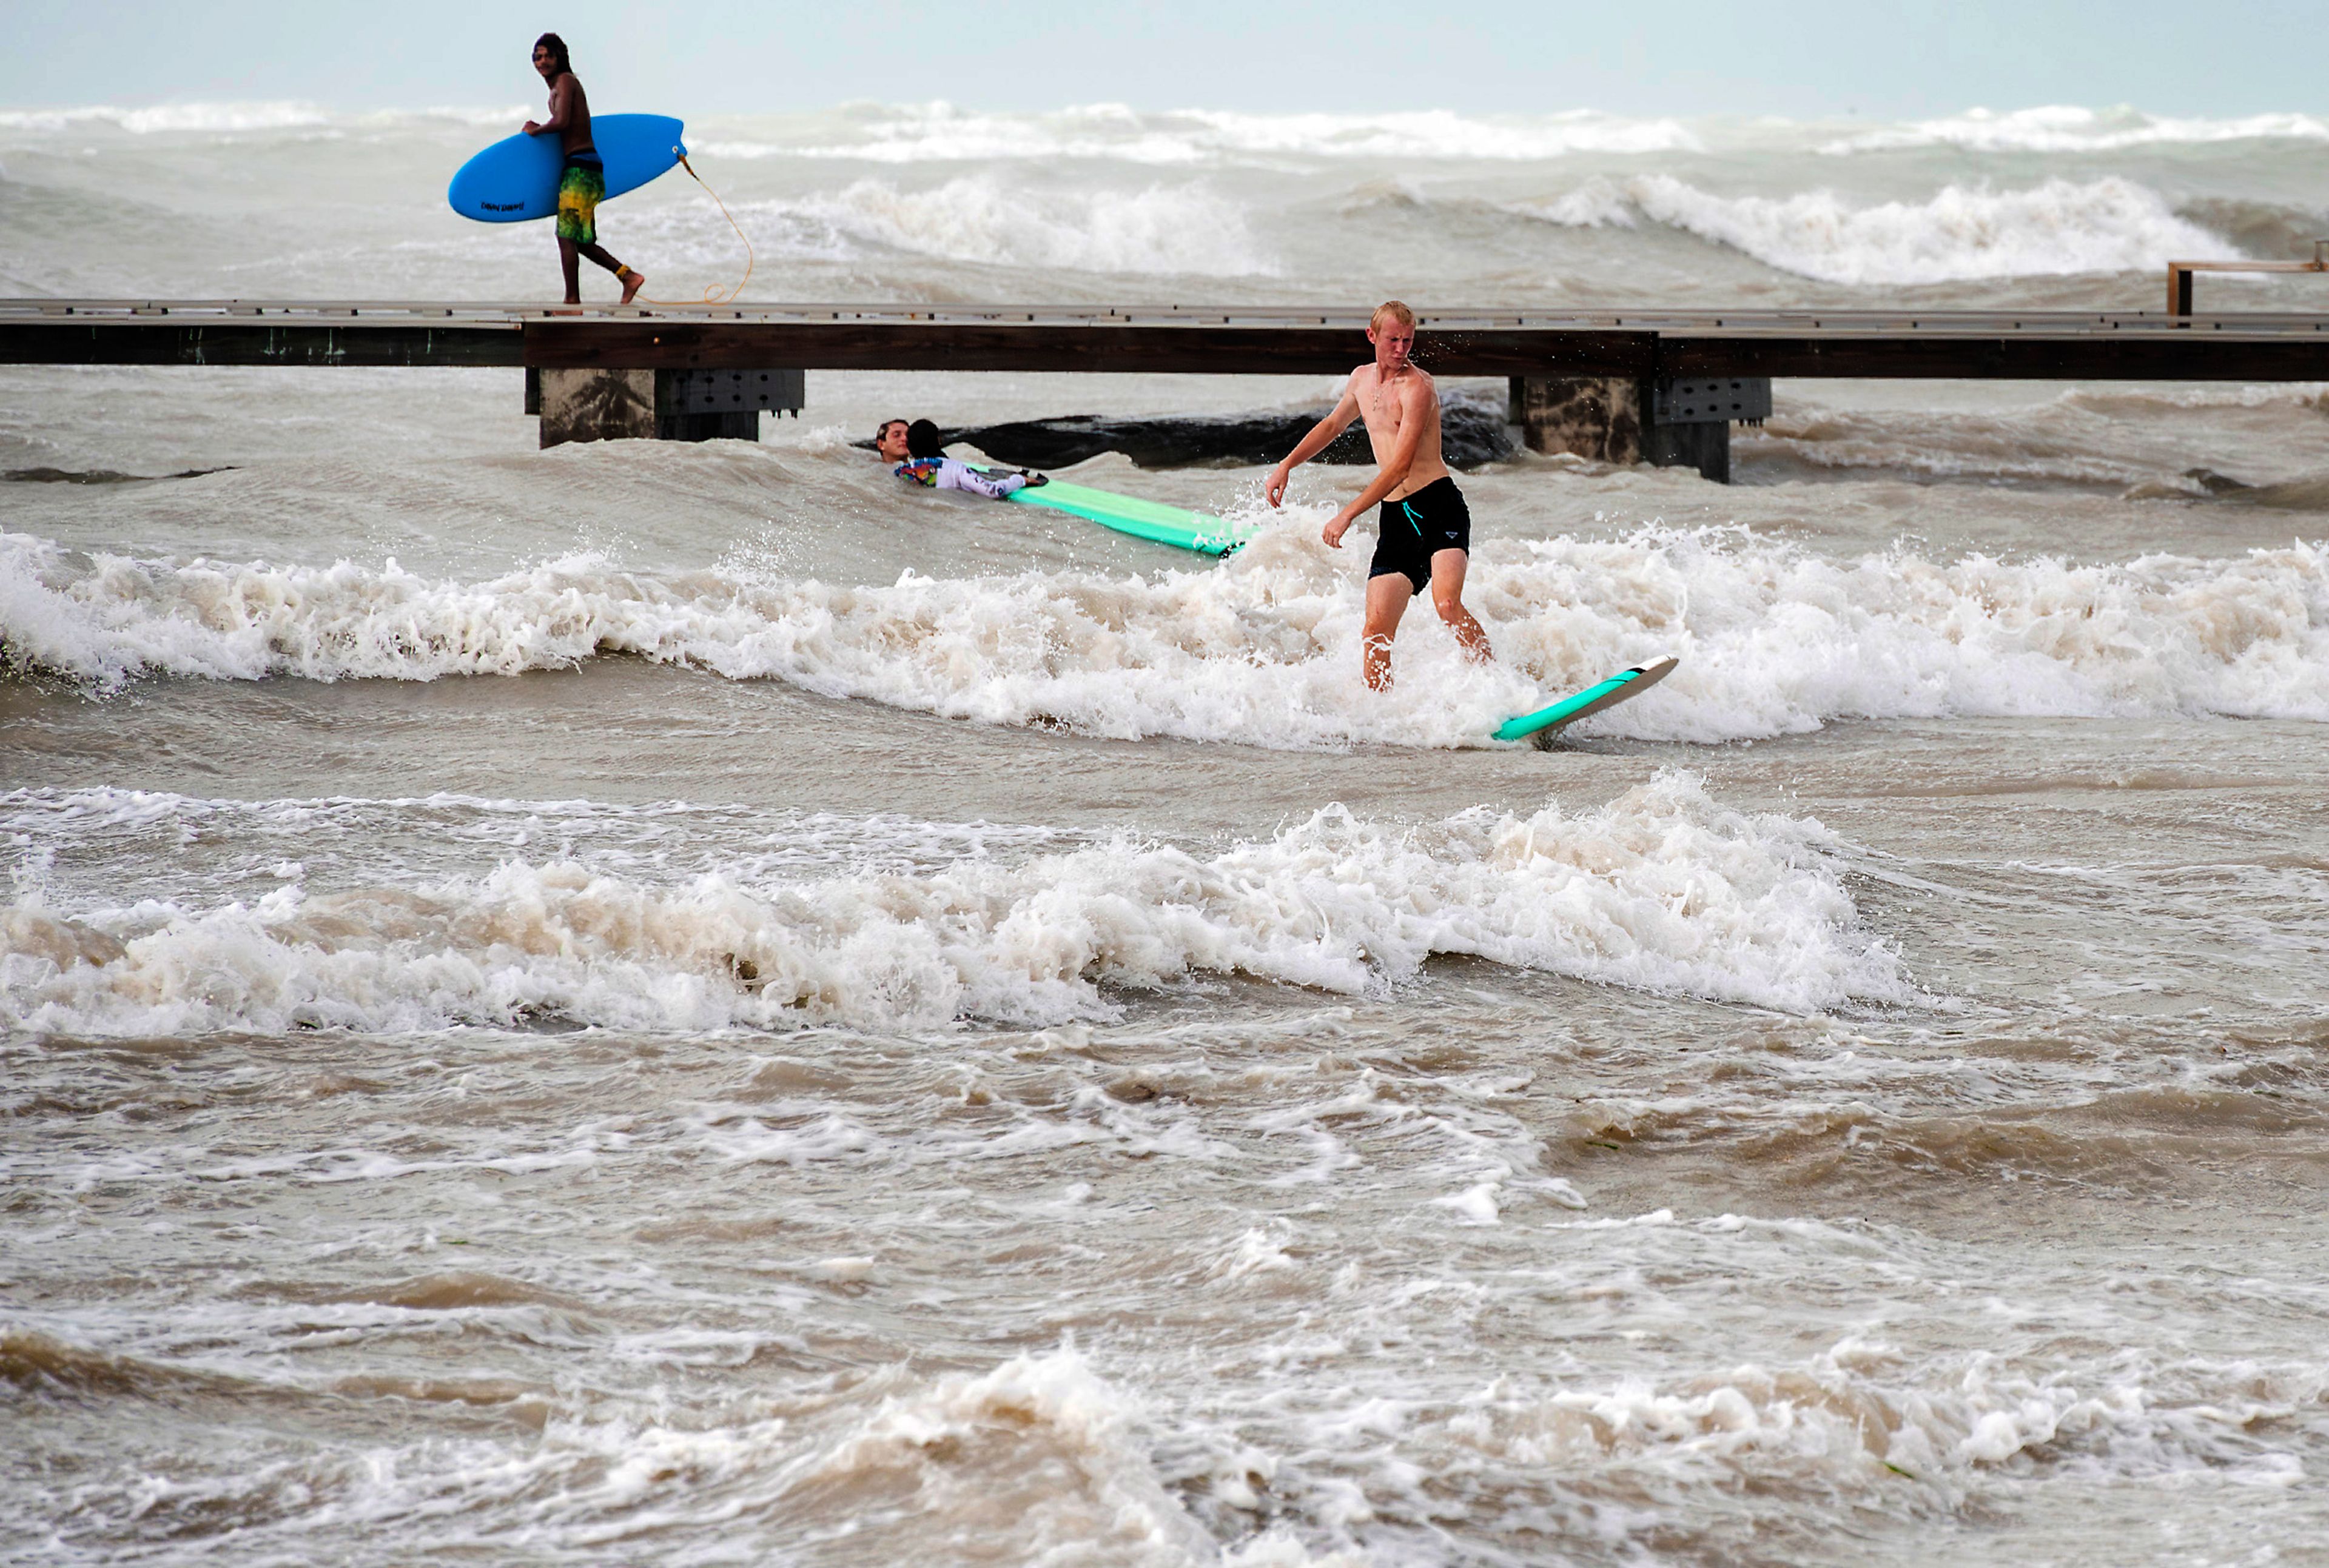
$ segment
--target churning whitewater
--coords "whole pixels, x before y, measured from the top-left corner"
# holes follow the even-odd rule
[[[860,446],[879,422],[1315,415],[1338,393],[1330,378],[810,374],[806,410],[743,441],[539,446],[515,371],[0,369],[0,1193],[4,1556],[42,1563],[985,1562],[1259,1568],[2301,1561],[2329,1529],[2329,1378],[2318,1225],[2329,1128],[2329,385],[1778,382],[1769,421],[1733,430],[1734,483],[1500,447],[1458,476],[1475,521],[1467,596],[1496,653],[1476,667],[1424,606],[1400,631],[1390,693],[1359,679],[1370,519],[1336,551],[1318,533],[1366,470],[1306,466],[1278,513],[1245,458],[1151,469],[1108,451],[1061,476],[1259,526],[1216,563],[1042,511],[903,486]],[[2329,119],[2041,105],[1888,124],[1403,110],[1323,114],[864,104],[691,122],[694,162],[754,239],[766,297],[884,301],[2147,309],[2170,257],[2305,255],[2329,176]],[[465,225],[443,207],[449,169],[531,112],[254,102],[0,111],[0,293],[73,296],[542,298],[556,278],[540,227]],[[735,278],[734,235],[694,188],[666,179],[602,208],[605,231],[676,298]],[[1663,653],[1677,672],[1538,752],[1492,738],[1502,719]],[[2210,309],[2321,310],[2318,278],[2204,278]],[[1501,381],[1442,388],[1493,435]]]
[[[2227,560],[2152,554],[2118,566],[1968,554],[1939,563],[1909,549],[1838,561],[1736,529],[1639,528],[1617,540],[1518,540],[1481,548],[1470,581],[1505,653],[1502,667],[1468,670],[1447,642],[1413,660],[1427,699],[1383,700],[1354,685],[1363,581],[1310,538],[1307,514],[1214,567],[1120,577],[1043,572],[860,587],[752,577],[718,568],[679,575],[627,570],[601,553],[571,556],[479,583],[431,580],[396,565],[301,567],[72,557],[51,541],[0,534],[8,575],[0,621],[14,663],[114,691],[135,677],[418,681],[568,668],[597,655],[623,653],[985,722],[1287,747],[1379,740],[1422,746],[1484,745],[1498,718],[1532,704],[1528,682],[1564,690],[1671,648],[1686,665],[1658,694],[1590,724],[1604,732],[1702,742],[1811,730],[1834,718],[2192,714],[2329,720],[2329,557],[2303,540]]]
[[[883,1027],[972,1019],[1033,1025],[1121,1015],[1103,991],[1155,988],[1193,975],[1241,975],[1330,992],[1385,993],[1438,955],[1466,953],[1520,968],[1802,1011],[1904,995],[1895,956],[1863,933],[1814,824],[1751,822],[1715,808],[1693,779],[1665,775],[1577,822],[1552,806],[1523,819],[1476,811],[1423,830],[1391,833],[1333,807],[1270,840],[1211,856],[1117,840],[1004,867],[982,858],[934,873],[796,880],[712,871],[665,887],[597,871],[581,860],[502,862],[488,877],[307,897],[295,880],[255,902],[192,911],[153,899],[70,919],[27,902],[6,911],[0,986],[14,1018],[34,1032],[118,1035],[330,1028],[395,1032],[554,1016],[577,1023],[654,1030],[785,1028],[798,1020]],[[108,813],[108,800],[18,798],[0,803],[47,831]]]

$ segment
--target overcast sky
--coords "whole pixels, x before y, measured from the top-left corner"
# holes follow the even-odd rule
[[[597,105],[679,115],[826,107],[855,99],[1032,110],[1097,102],[1253,110],[1427,108],[1513,113],[1592,108],[1624,114],[1919,117],[1975,108],[2131,105],[2155,113],[2227,115],[2271,110],[2329,110],[2323,48],[2329,4],[2287,0],[1624,0],[1613,5],[1472,0],[1403,5],[1380,0],[1007,0],[995,4],[853,0],[711,0],[687,6],[611,4],[609,0],[0,0],[0,104],[16,108],[231,99],[306,99],[337,108],[498,107],[537,96],[525,58],[534,33],[552,27],[565,35]]]

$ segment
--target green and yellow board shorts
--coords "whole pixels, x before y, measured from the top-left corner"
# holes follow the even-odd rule
[[[556,233],[560,239],[591,245],[596,242],[595,211],[605,193],[603,164],[596,156],[569,155],[562,169],[559,187]]]

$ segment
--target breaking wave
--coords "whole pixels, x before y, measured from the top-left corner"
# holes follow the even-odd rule
[[[1834,191],[1817,190],[1780,197],[1718,195],[1664,174],[1617,180],[1597,179],[1559,198],[1512,210],[1568,227],[1635,227],[1644,221],[1668,226],[1743,253],[1777,269],[1817,280],[1849,285],[1921,285],[1987,278],[2154,270],[2173,255],[2217,254],[2224,241],[2174,212],[2156,192],[2120,177],[2079,183],[2057,178],[2018,192],[1950,185],[1928,201],[1856,205]]]
[[[1911,996],[1892,948],[1863,929],[1819,824],[1724,810],[1691,776],[1669,772],[1596,810],[1571,816],[1554,804],[1525,817],[1479,809],[1412,830],[1370,822],[1335,805],[1275,836],[1209,856],[1127,839],[1006,864],[976,859],[935,870],[745,878],[717,871],[665,886],[561,861],[506,861],[488,875],[325,894],[290,884],[252,903],[199,908],[158,899],[64,914],[27,894],[0,915],[0,1019],[24,1031],[114,1034],[335,1027],[376,1032],[554,1019],[613,1027],[685,1030],[816,1022],[932,1026],[964,1018],[1038,1024],[1112,1015],[1109,990],[1238,976],[1357,995],[1413,980],[1434,955],[1460,954],[1598,981],[1796,1010]]]
[[[335,127],[378,129],[430,121],[478,125],[516,124],[527,116],[528,108],[438,107],[416,110],[349,114],[302,100],[184,102],[146,107],[92,106],[62,108],[0,110],[0,130],[60,132],[108,125],[133,136],[224,134]]]
[[[1251,233],[1241,208],[1200,185],[1152,185],[1137,191],[1057,192],[1007,186],[988,174],[954,178],[935,188],[911,189],[872,179],[856,182],[836,193],[755,205],[747,211],[778,221],[808,241],[806,249],[836,252],[872,246],[979,265],[1088,272],[1233,277],[1273,275],[1277,264]]]
[[[1945,146],[1982,152],[2095,152],[2166,144],[2205,145],[2243,140],[2329,141],[2329,120],[2303,113],[2266,113],[2230,118],[2155,117],[2125,108],[2102,110],[2071,106],[2046,106],[2001,113],[1977,108],[1961,114],[1878,130],[1829,144],[1823,151],[1838,154]]]
[[[1480,746],[1501,718],[1658,653],[1679,654],[1682,668],[1655,692],[1588,722],[1598,732],[1702,742],[1808,731],[1836,717],[2224,715],[2329,720],[2329,549],[2305,542],[2215,559],[2155,554],[2122,564],[2080,564],[2051,557],[1928,559],[1908,547],[1838,561],[1739,529],[1644,528],[1623,539],[1479,540],[1470,599],[1495,641],[1497,663],[1471,667],[1437,621],[1411,615],[1398,657],[1416,676],[1381,696],[1358,682],[1364,559],[1325,550],[1297,515],[1220,567],[1124,577],[1066,571],[950,580],[907,574],[885,587],[759,579],[715,569],[652,575],[586,553],[477,582],[439,581],[387,565],[305,567],[74,557],[48,540],[0,534],[0,665],[109,689],[138,676],[422,680],[567,668],[602,653],[628,654],[982,722],[1297,748],[1367,743]]]
[[[1089,105],[1040,115],[972,112],[941,102],[885,108],[857,117],[843,137],[796,142],[768,139],[740,129],[706,144],[706,149],[727,156],[844,159],[894,164],[982,160],[1108,159],[1158,165],[1213,164],[1292,155],[1328,158],[1522,161],[1561,157],[1574,153],[1634,154],[1697,150],[1701,144],[1694,134],[1674,118],[1636,120],[1582,110],[1537,117],[1476,117],[1438,108],[1372,114],[1260,114],[1193,108],[1149,114],[1118,104]]]

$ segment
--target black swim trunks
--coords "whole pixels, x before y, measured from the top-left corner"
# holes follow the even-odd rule
[[[1424,592],[1430,581],[1432,554],[1447,549],[1468,551],[1470,525],[1468,508],[1452,476],[1444,476],[1401,500],[1382,502],[1378,513],[1378,545],[1370,568],[1369,578],[1396,573],[1408,577],[1417,593]]]

